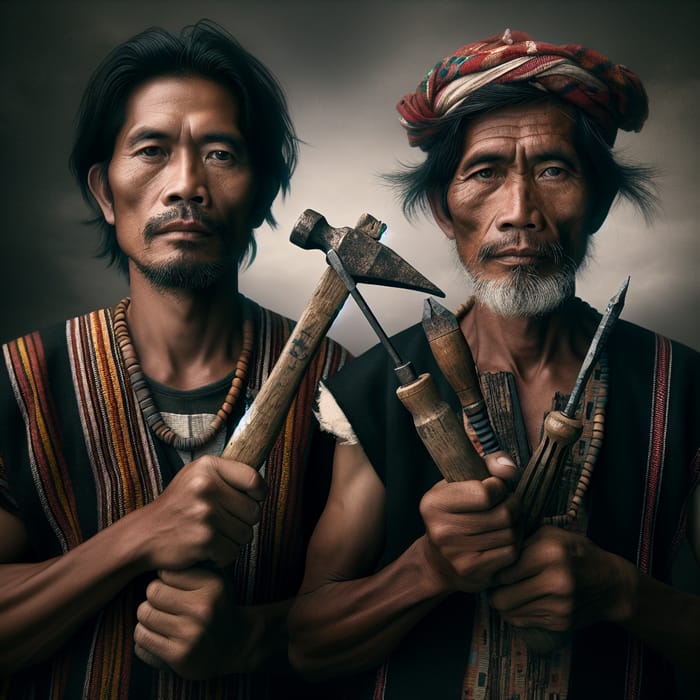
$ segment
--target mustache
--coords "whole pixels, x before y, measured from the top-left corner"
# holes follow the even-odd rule
[[[476,256],[476,261],[481,264],[489,259],[497,256],[506,250],[523,244],[528,248],[533,251],[537,257],[546,258],[550,259],[556,264],[561,263],[566,256],[563,246],[558,242],[530,241],[527,236],[516,231],[509,234],[503,239],[495,243],[485,245],[480,248]]]
[[[178,220],[193,221],[203,226],[209,231],[214,234],[221,234],[224,230],[224,226],[218,221],[201,210],[199,206],[195,204],[178,203],[173,205],[167,210],[159,214],[148,219],[144,227],[143,234],[146,242],[151,242],[158,234],[161,228],[171,222]]]

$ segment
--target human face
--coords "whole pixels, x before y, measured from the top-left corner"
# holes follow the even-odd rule
[[[454,240],[461,263],[474,282],[477,298],[484,293],[482,301],[504,315],[535,315],[551,310],[573,293],[575,271],[584,259],[587,247],[587,221],[589,193],[581,161],[573,144],[575,120],[566,109],[552,103],[504,108],[475,119],[466,129],[463,154],[449,186],[446,198],[448,213],[432,202],[437,221],[447,236]],[[537,300],[524,300],[530,289],[547,291],[536,293]],[[507,302],[493,298],[494,294],[507,297]]]
[[[254,190],[254,179],[239,124],[239,106],[235,97],[223,86],[205,78],[161,76],[145,82],[132,93],[127,103],[125,121],[117,137],[105,183],[98,164],[90,171],[90,186],[100,205],[107,222],[115,226],[118,244],[129,259],[130,276],[142,274],[158,287],[205,287],[225,274],[235,274],[237,264],[246,249],[251,233],[250,216]]]

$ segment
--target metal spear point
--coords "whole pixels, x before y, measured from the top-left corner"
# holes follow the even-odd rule
[[[609,303],[602,317],[581,367],[573,390],[564,411],[551,411],[545,419],[543,437],[520,478],[515,492],[521,503],[524,530],[526,535],[535,530],[540,524],[553,488],[571,447],[582,433],[582,420],[575,417],[578,405],[591,373],[601,353],[607,338],[622,311],[629,282],[629,276]],[[535,628],[525,628],[521,633],[530,649],[536,653],[547,654],[564,643],[568,635]]]
[[[624,306],[626,294],[629,285],[630,277],[628,276],[616,294],[611,298],[601,319],[580,369],[576,382],[566,406],[562,412],[567,418],[573,418],[586,385],[593,369],[598,360],[607,339],[609,333],[619,317]]]
[[[525,469],[515,492],[521,500],[526,525],[525,530],[529,532],[535,529],[541,520],[554,483],[571,446],[580,436],[582,429],[582,421],[575,416],[582,393],[609,334],[622,310],[629,281],[629,276],[617,293],[610,301],[595,333],[581,367],[573,390],[566,407],[563,411],[551,411],[545,419],[543,437]]]

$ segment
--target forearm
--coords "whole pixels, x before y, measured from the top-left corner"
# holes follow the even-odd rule
[[[239,614],[244,622],[241,626],[244,634],[229,656],[227,673],[247,673],[264,671],[273,672],[285,672],[289,670],[287,652],[288,642],[287,617],[293,601],[289,599],[271,604],[239,608]]]
[[[619,623],[632,634],[670,660],[674,665],[687,670],[696,671],[700,646],[700,596],[680,591],[656,580],[638,571],[633,565],[628,563],[634,571],[629,571],[631,595],[629,597],[629,605],[625,606],[618,619]]]
[[[439,579],[432,576],[425,555],[425,538],[420,538],[401,557],[374,575],[349,581],[330,581],[307,593],[302,592],[294,603],[289,617],[290,639],[290,662],[297,671],[309,679],[320,680],[334,676],[351,674],[376,665],[391,652],[405,635],[411,629],[449,593]]]
[[[133,578],[144,570],[144,564],[135,551],[128,523],[118,523],[63,555],[43,562],[0,565],[0,672],[9,672],[42,661],[64,644],[82,623],[111,599]]]

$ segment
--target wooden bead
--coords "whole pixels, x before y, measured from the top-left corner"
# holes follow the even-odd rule
[[[126,370],[137,401],[147,423],[158,438],[165,443],[183,451],[195,450],[209,443],[225,424],[228,417],[233,411],[235,405],[246,383],[251,352],[254,344],[254,326],[252,321],[250,304],[244,300],[244,311],[242,349],[236,365],[231,385],[222,405],[206,430],[199,436],[188,438],[178,435],[165,423],[150,394],[146,377],[142,370],[129,333],[127,317],[127,310],[131,300],[127,297],[118,303],[113,312],[113,323],[114,335],[122,357],[122,361]]]

